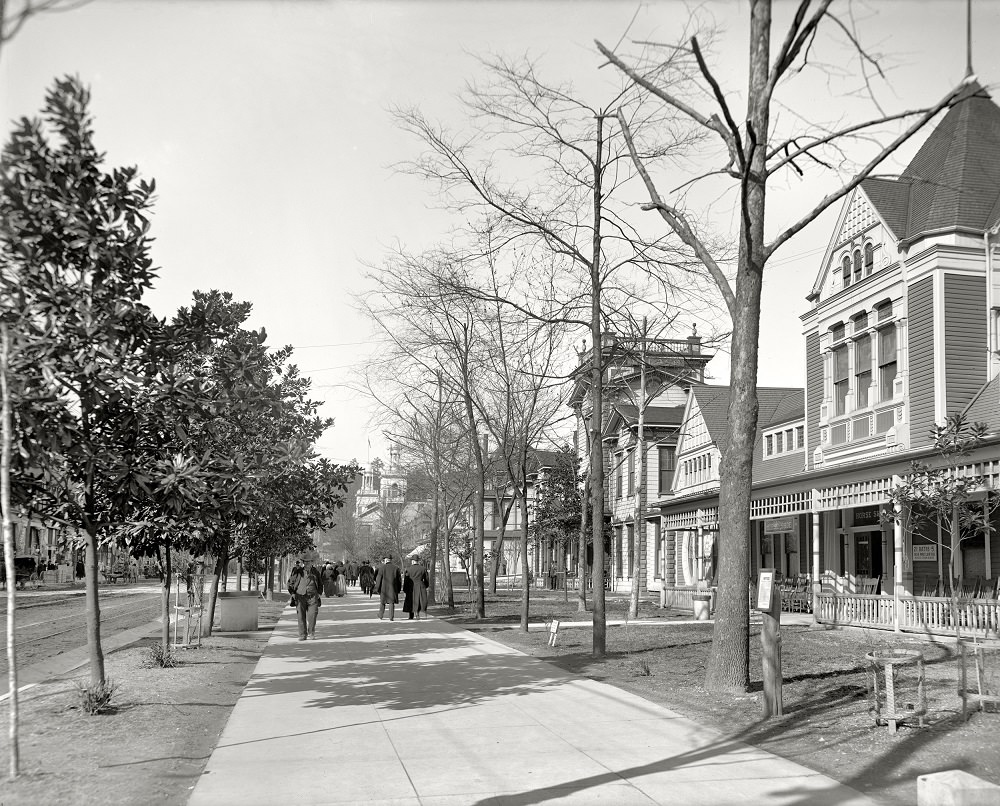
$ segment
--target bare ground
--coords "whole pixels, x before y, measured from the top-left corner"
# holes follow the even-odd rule
[[[86,682],[86,669],[75,679],[37,686],[23,692],[19,702],[21,775],[14,781],[4,781],[0,796],[2,806],[110,804],[184,804],[202,772],[235,703],[247,683],[280,612],[280,605],[262,605],[260,620],[262,629],[255,634],[218,636],[203,639],[201,648],[176,651],[178,665],[172,668],[150,667],[147,661],[151,639],[107,655],[106,677],[120,685],[107,712],[92,717],[81,710],[77,682]],[[9,742],[6,729],[0,739],[0,759],[4,773],[9,772]],[[0,703],[0,717],[5,727],[9,721],[8,702]]]
[[[896,639],[890,634],[784,626],[782,630],[784,717],[761,720],[759,637],[751,638],[751,692],[741,695],[710,694],[702,687],[712,634],[710,624],[681,624],[690,614],[671,614],[651,606],[643,607],[644,625],[609,626],[606,658],[592,659],[590,627],[563,629],[556,647],[546,646],[546,633],[518,631],[519,594],[515,590],[488,597],[486,621],[473,620],[467,606],[431,609],[435,613],[572,672],[626,689],[712,727],[824,773],[892,806],[916,803],[916,776],[939,770],[961,768],[1000,785],[1000,714],[979,713],[963,724],[957,692],[958,665],[950,644]],[[185,804],[240,694],[250,676],[279,613],[281,603],[262,605],[260,632],[252,635],[211,637],[201,649],[179,651],[177,668],[147,667],[148,641],[108,655],[107,676],[121,684],[109,713],[91,717],[79,710],[79,697],[73,680],[37,686],[21,697],[21,776],[0,789],[0,806],[45,804]],[[925,656],[929,712],[923,727],[905,723],[894,736],[887,727],[877,726],[868,706],[865,653],[890,646],[919,649]],[[538,625],[555,616],[566,621],[591,619],[557,593],[533,594],[532,621]],[[609,597],[608,619],[624,617],[624,599]],[[6,771],[9,747],[3,730],[0,760]],[[7,725],[7,703],[2,702],[0,718]]]

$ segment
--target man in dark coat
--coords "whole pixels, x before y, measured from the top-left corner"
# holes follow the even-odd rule
[[[359,570],[359,576],[362,592],[371,596],[373,592],[375,575],[375,569],[369,564],[368,560],[364,560]]]
[[[408,617],[420,619],[422,611],[425,615],[427,610],[429,579],[427,569],[415,556],[411,561],[410,567],[406,569],[406,578],[410,581],[411,593],[409,597],[411,601],[411,609]]]
[[[302,558],[302,566],[294,569],[288,581],[288,590],[295,598],[298,620],[299,640],[303,641],[309,638],[315,639],[315,629],[323,583],[320,573],[314,566],[315,554],[305,554]]]
[[[383,558],[383,562],[379,569],[374,582],[374,588],[380,595],[379,619],[383,619],[386,603],[390,605],[390,621],[394,620],[395,605],[398,601],[398,594],[402,587],[402,579],[399,567],[388,556]]]

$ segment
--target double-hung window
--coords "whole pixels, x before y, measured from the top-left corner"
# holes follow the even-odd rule
[[[878,354],[879,392],[881,401],[890,401],[894,395],[894,383],[897,373],[897,338],[896,327],[893,322],[878,330],[879,349]]]
[[[872,376],[872,341],[870,332],[858,337],[855,343],[855,409],[865,408],[870,405],[869,392]]]
[[[835,416],[846,414],[846,404],[850,381],[849,376],[849,359],[848,344],[843,344],[833,350],[833,369]]]

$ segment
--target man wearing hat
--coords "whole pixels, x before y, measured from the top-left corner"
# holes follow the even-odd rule
[[[316,552],[305,552],[301,558],[302,566],[294,569],[288,581],[289,592],[295,597],[298,621],[299,640],[303,641],[309,638],[315,639],[315,628],[323,585],[321,576],[315,566]]]
[[[374,588],[380,595],[379,619],[383,618],[386,604],[388,603],[390,608],[390,621],[394,620],[395,605],[398,600],[398,594],[402,587],[402,579],[399,567],[393,563],[391,557],[385,556],[375,578]]]

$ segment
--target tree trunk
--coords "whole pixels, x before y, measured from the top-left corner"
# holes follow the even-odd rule
[[[632,581],[630,594],[629,617],[634,619],[638,617],[640,593],[644,586],[645,579],[641,579],[646,546],[644,514],[646,482],[645,475],[645,439],[644,428],[647,399],[647,381],[645,344],[646,334],[646,317],[643,317],[642,338],[640,353],[640,384],[636,448],[636,466],[637,480],[633,532],[633,566],[631,570]]]
[[[12,439],[11,398],[8,384],[9,344],[7,325],[0,322],[0,397],[2,401],[0,412],[0,516],[2,520],[2,531],[6,584],[7,615],[6,620],[6,644],[8,672],[9,754],[9,778],[14,781],[19,775],[19,749],[18,732],[19,722],[17,664],[15,641],[16,611],[16,569],[14,561],[15,550],[10,517],[10,464]]]
[[[205,615],[207,625],[203,631],[206,636],[211,636],[217,597],[220,589],[220,578],[225,567],[228,562],[228,550],[224,548],[218,557],[217,557],[208,600],[208,606]]]
[[[521,517],[521,533],[520,546],[522,573],[521,630],[526,633],[528,629],[530,594],[528,559],[528,553],[529,527],[527,517]],[[522,486],[521,497],[522,513],[527,514],[527,482]]]
[[[587,506],[589,490],[589,476],[585,473],[583,481],[583,487],[581,499],[581,509],[580,530],[578,544],[578,592],[577,596],[578,604],[578,612],[586,612],[587,608],[586,602],[587,542],[587,520],[588,510]]]
[[[265,576],[266,597],[268,601],[273,601],[274,585],[274,565],[275,559],[273,555],[269,555],[267,558],[267,568]]]
[[[105,679],[104,658],[101,643],[99,591],[98,586],[98,549],[96,527],[87,521],[85,533],[85,590],[87,635],[89,655],[90,683],[95,687],[104,685]]]
[[[440,495],[439,486],[435,485],[433,497],[433,504],[430,543],[430,567],[428,571],[429,582],[428,591],[428,606],[436,604],[436,568],[438,560],[438,540],[440,525]]]
[[[166,657],[170,650],[170,595],[172,580],[172,573],[170,545],[169,538],[165,543],[165,553],[164,572],[161,587],[161,615],[162,619],[161,630],[161,640],[163,656]]]
[[[452,611],[455,607],[454,592],[450,568],[450,529],[446,529],[442,549],[442,571],[444,579],[446,604]]]
[[[593,633],[592,654],[596,659],[606,655],[606,630],[604,572],[604,461],[601,435],[603,415],[603,363],[601,329],[602,297],[600,224],[604,142],[603,137],[603,117],[597,116],[596,157],[594,172],[594,232],[591,271],[591,331],[592,345],[591,388],[592,407],[590,429],[590,470],[592,506],[593,562],[592,580],[593,590]]]
[[[750,61],[748,125],[754,131],[746,138],[750,142],[757,138],[743,182],[738,270],[736,280],[731,353],[731,388],[727,427],[727,448],[722,459],[719,507],[719,586],[713,643],[706,676],[706,687],[709,691],[743,693],[749,686],[749,627],[750,507],[751,475],[758,411],[756,391],[763,259],[765,200],[765,162],[769,121],[766,93],[769,65],[770,1],[756,0],[751,5]]]

